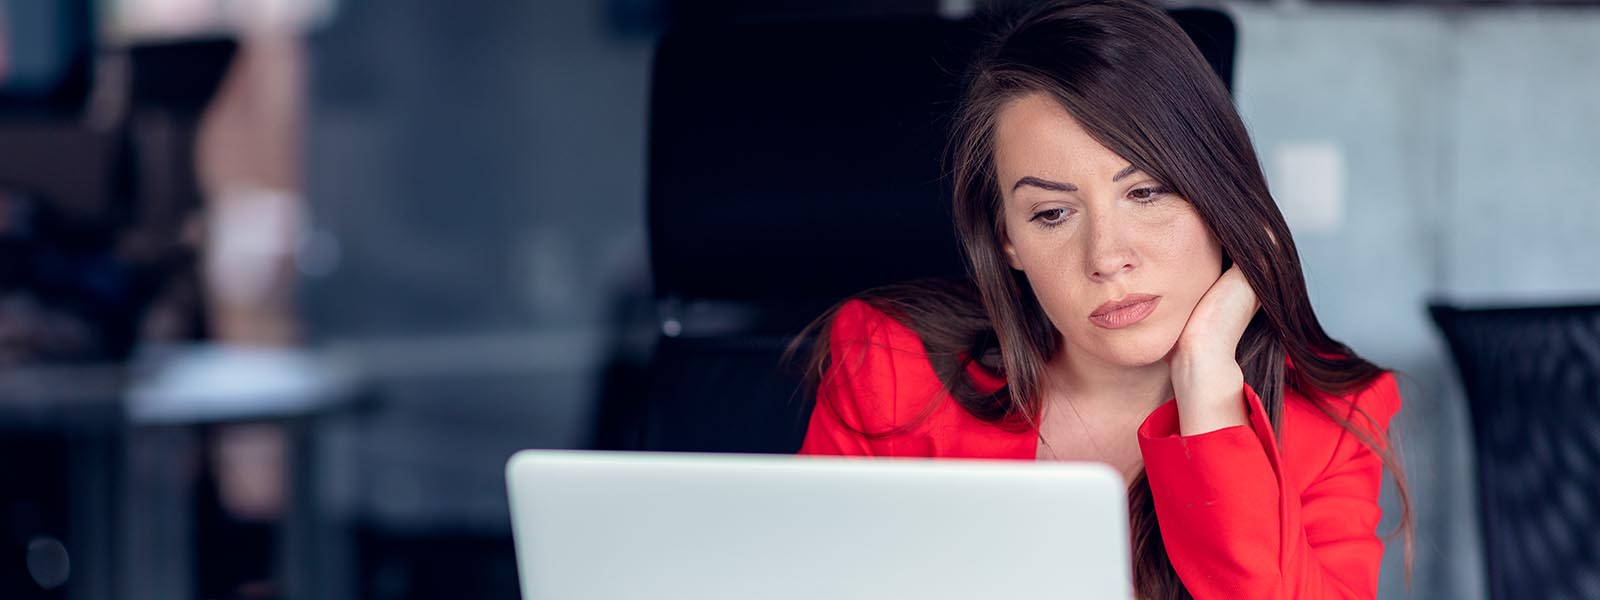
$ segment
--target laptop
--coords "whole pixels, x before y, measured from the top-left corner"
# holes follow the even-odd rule
[[[1037,463],[1013,461],[836,458],[832,457],[525,450],[508,461],[507,479],[523,600],[751,600],[832,600],[1042,598],[1126,600],[1132,596],[1126,500],[1122,480],[1111,467],[1096,463]]]

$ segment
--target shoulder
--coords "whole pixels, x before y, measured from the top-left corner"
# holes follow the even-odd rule
[[[1344,394],[1332,395],[1320,395],[1314,399],[1295,393],[1289,392],[1285,394],[1285,419],[1321,421],[1331,425],[1339,425],[1334,416],[1352,423],[1369,432],[1381,435],[1401,407],[1402,403],[1395,375],[1389,371],[1382,371],[1367,382]]]
[[[938,382],[922,342],[912,329],[887,313],[860,299],[853,299],[842,305],[834,316],[828,329],[830,372],[843,371],[855,376],[870,378],[874,383],[913,382],[923,380]]]
[[[873,347],[880,351],[893,350],[900,352],[913,352],[926,361],[926,355],[919,339],[911,329],[883,311],[860,299],[852,299],[840,306],[833,318],[828,331],[830,350],[846,350],[857,355],[863,355]]]
[[[1385,371],[1375,378],[1352,399],[1353,408],[1376,421],[1381,428],[1386,429],[1401,407],[1401,399],[1396,378],[1392,372]]]
[[[1362,438],[1381,444],[1386,442],[1389,425],[1402,405],[1396,378],[1392,372],[1384,371],[1350,392],[1338,395],[1323,395],[1315,399],[1286,390],[1282,431],[1282,442],[1286,460],[1302,469],[1311,469],[1303,474],[1309,476],[1324,471],[1342,456],[1349,456],[1366,445]]]
[[[922,342],[914,331],[890,315],[857,298],[842,305],[835,314],[828,329],[829,364],[819,389],[819,401],[848,402],[854,406],[840,407],[856,414],[862,428],[868,431],[885,431],[908,425],[932,401],[940,397],[943,387],[929,361]]]

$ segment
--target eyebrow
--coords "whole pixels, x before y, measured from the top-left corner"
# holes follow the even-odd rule
[[[1051,191],[1068,192],[1078,191],[1078,187],[1072,183],[1051,181],[1031,176],[1025,176],[1017,181],[1012,188],[1013,192],[1023,186],[1027,185]],[[1138,170],[1136,166],[1130,164],[1112,177],[1111,181],[1116,182],[1130,175]]]

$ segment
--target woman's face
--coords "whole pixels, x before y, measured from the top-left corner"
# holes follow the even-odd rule
[[[1012,268],[1024,272],[1043,309],[1065,340],[1064,354],[1077,365],[1082,357],[1114,366],[1144,366],[1162,360],[1174,346],[1196,304],[1221,274],[1221,247],[1190,203],[1094,140],[1057,101],[1038,92],[1009,102],[999,113],[995,153],[998,180],[1004,200],[1003,249]]]

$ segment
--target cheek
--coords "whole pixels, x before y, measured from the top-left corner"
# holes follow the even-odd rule
[[[1036,300],[1048,318],[1060,329],[1071,326],[1071,315],[1092,310],[1092,306],[1084,309],[1083,304],[1090,301],[1092,292],[1087,281],[1075,274],[1081,273],[1081,251],[1064,236],[1023,235],[1012,241],[1022,263],[1026,268],[1026,278]]]
[[[1191,209],[1178,216],[1161,229],[1162,233],[1148,239],[1154,240],[1147,255],[1157,266],[1163,286],[1168,288],[1169,293],[1177,295],[1192,308],[1221,274],[1221,250],[1219,244],[1206,226]]]

